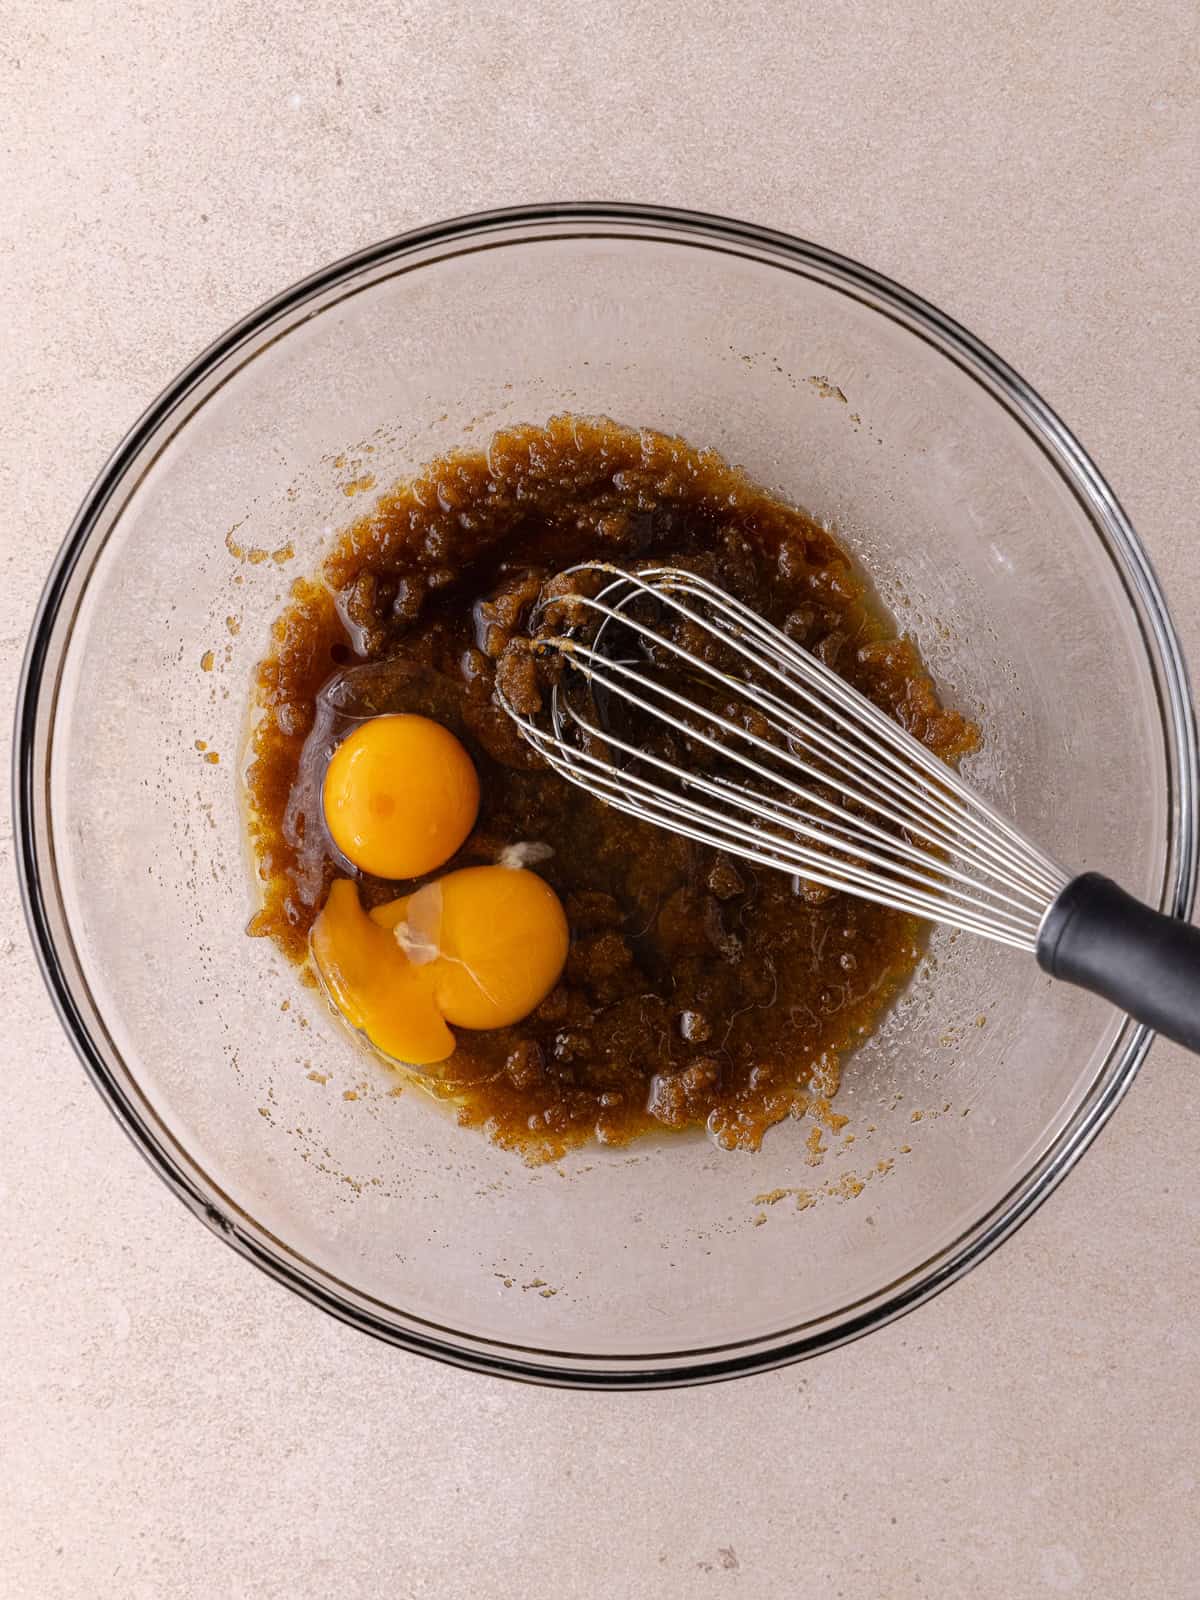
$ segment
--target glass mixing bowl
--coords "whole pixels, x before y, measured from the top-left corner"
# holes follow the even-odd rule
[[[851,1120],[817,1167],[797,1122],[773,1130],[759,1155],[721,1153],[700,1136],[578,1152],[556,1165],[528,1168],[372,1061],[267,943],[244,935],[253,900],[238,795],[250,678],[293,577],[314,570],[326,541],[381,489],[443,449],[569,408],[678,433],[725,455],[838,530],[955,703],[980,719],[986,739],[967,772],[1023,829],[1072,869],[1102,869],[1166,912],[1189,912],[1195,871],[1195,738],[1179,647],[1146,557],[1113,495],[1075,439],[1020,378],[934,308],[861,266],[790,238],[712,217],[586,204],[472,217],[391,240],[320,272],[252,314],[181,374],[123,441],[86,499],[48,583],[27,659],[17,725],[20,862],[31,925],[50,988],[85,1064],[122,1125],[172,1189],[234,1248],[317,1305],[397,1345],[491,1372],[577,1385],[661,1385],[738,1374],[830,1348],[909,1309],[967,1270],[1028,1216],[1087,1146],[1129,1085],[1150,1038],[1099,1000],[1051,982],[1029,958],[937,929],[913,985],[847,1071],[836,1109]]]

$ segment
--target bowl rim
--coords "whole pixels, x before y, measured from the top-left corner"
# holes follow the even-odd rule
[[[56,639],[73,579],[100,518],[131,464],[196,387],[234,350],[304,302],[398,256],[516,228],[555,226],[665,230],[686,243],[748,248],[781,264],[810,268],[889,313],[961,365],[1016,417],[1070,485],[1134,597],[1142,640],[1158,697],[1168,764],[1170,825],[1160,909],[1185,918],[1191,911],[1197,881],[1197,735],[1183,654],[1151,563],[1117,498],[1074,435],[1028,383],[973,335],[927,301],[874,270],[814,243],[754,224],[694,211],[616,202],[564,202],[473,213],[398,234],[335,261],[270,298],[228,329],[172,380],[128,431],[99,472],[71,524],[40,596],[24,658],[16,702],[12,783],[18,877],[25,916],[41,972],[61,1023],[95,1086],[130,1139],[176,1196],[228,1244],[274,1279],[341,1320],[401,1348],[478,1372],[567,1387],[632,1389],[677,1386],[728,1378],[787,1364],[848,1342],[916,1308],[969,1271],[1030,1217],[1082,1155],[1125,1095],[1154,1037],[1149,1029],[1125,1020],[1089,1092],[1036,1162],[986,1214],[899,1284],[879,1290],[849,1316],[836,1313],[814,1331],[766,1335],[739,1346],[611,1358],[526,1350],[460,1334],[458,1343],[412,1326],[397,1327],[302,1269],[298,1257],[260,1230],[248,1231],[225,1212],[159,1140],[114,1075],[85,1020],[54,937],[56,883],[41,858],[37,825],[39,771],[45,769],[58,691],[57,675],[74,622]]]

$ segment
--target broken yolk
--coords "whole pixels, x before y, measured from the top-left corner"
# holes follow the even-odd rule
[[[363,723],[336,748],[326,772],[323,787],[323,813],[334,844],[356,868],[382,878],[403,879],[420,876],[441,866],[462,845],[474,825],[479,807],[479,782],[471,759],[459,741],[438,723],[416,714],[379,715]]]
[[[565,914],[556,893],[533,872],[495,866],[462,869],[365,914],[351,880],[336,880],[310,935],[313,956],[331,999],[347,1020],[384,1053],[412,1066],[432,1064],[451,1056],[456,1042],[446,1023],[477,1030],[507,1026],[527,1016],[554,987],[565,963],[569,939]]]
[[[565,914],[557,895],[541,877],[523,869],[487,866],[456,870],[409,896],[376,908],[370,915],[375,924],[394,930],[410,948],[410,959],[438,967],[435,992],[440,1011],[448,1021],[473,1030],[508,1026],[529,1014],[554,987],[565,963],[569,939]]]
[[[456,1043],[433,998],[433,974],[428,967],[410,963],[393,934],[371,920],[361,908],[355,883],[349,879],[336,879],[309,936],[311,952],[330,999],[352,1027],[361,1030],[382,1053],[418,1067],[447,1059]]]

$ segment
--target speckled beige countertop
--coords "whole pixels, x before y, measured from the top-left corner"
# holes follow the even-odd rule
[[[399,1354],[337,1325],[253,1272],[186,1215],[126,1142],[72,1057],[35,975],[10,871],[0,881],[4,1109],[0,1186],[0,1594],[7,1600],[264,1600],[743,1595],[758,1600],[1200,1595],[1199,1075],[1181,1051],[1158,1045],[1123,1108],[1080,1168],[1022,1232],[968,1279],[906,1320],[823,1360],[733,1385],[643,1397],[559,1394],[483,1380]],[[1081,0],[688,6],[601,1],[482,7],[446,0],[279,7],[179,0],[9,0],[0,32],[0,362],[5,422],[0,439],[0,664],[12,684],[39,586],[73,509],[109,449],[153,394],[227,323],[292,279],[376,237],[472,208],[550,198],[630,198],[723,211],[797,232],[869,262],[936,301],[1011,360],[1073,424],[1122,497],[1158,566],[1191,660],[1200,661],[1197,222],[1200,163],[1200,17],[1193,0],[1096,6]]]

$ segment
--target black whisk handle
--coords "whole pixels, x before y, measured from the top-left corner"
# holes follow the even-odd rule
[[[1200,928],[1150,909],[1101,874],[1086,873],[1073,879],[1050,906],[1038,936],[1037,959],[1042,968],[1053,976],[1099,994],[1140,1021],[1192,1051],[1200,1054]]]

